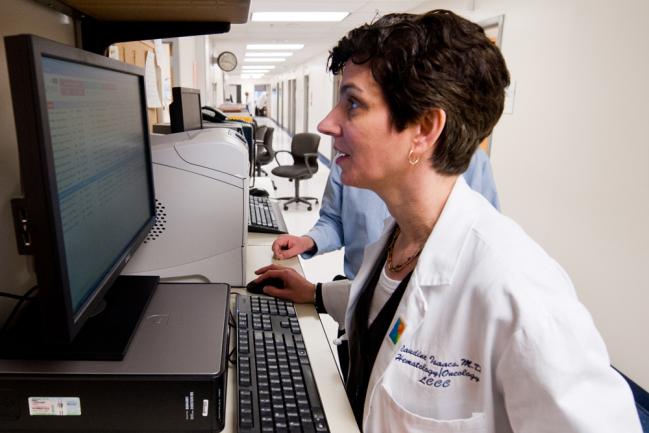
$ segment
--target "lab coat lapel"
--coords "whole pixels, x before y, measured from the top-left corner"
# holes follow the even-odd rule
[[[426,313],[427,307],[427,302],[419,282],[418,283],[416,273],[413,273],[399,306],[383,340],[375,361],[369,381],[363,410],[364,418],[363,423],[365,431],[365,422],[370,409],[370,405],[376,386],[385,374],[390,363],[393,360],[402,344],[406,344],[419,327]]]

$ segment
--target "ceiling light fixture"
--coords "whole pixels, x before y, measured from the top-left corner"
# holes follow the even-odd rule
[[[302,12],[286,11],[277,11],[275,12],[253,12],[251,21],[262,22],[339,22],[349,15],[349,12],[314,12],[306,11]]]
[[[255,62],[259,63],[264,62],[282,62],[286,60],[285,58],[249,58],[245,57],[244,62]]]
[[[242,65],[242,69],[247,70],[260,70],[264,69],[271,70],[275,68],[275,65]]]
[[[293,55],[293,53],[288,51],[282,52],[273,51],[271,52],[254,52],[250,51],[252,52],[247,52],[245,53],[245,57],[288,57]]]
[[[276,44],[247,44],[246,47],[247,50],[299,50],[303,48],[305,44],[283,44],[280,43]]]

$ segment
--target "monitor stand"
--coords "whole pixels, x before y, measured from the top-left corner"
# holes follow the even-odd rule
[[[159,282],[159,276],[119,276],[104,298],[105,308],[87,321],[71,344],[52,344],[42,337],[43,335],[37,302],[33,302],[26,306],[18,321],[0,341],[0,358],[11,359],[46,359],[69,360],[100,360],[121,361],[125,355],[132,337],[140,322],[141,317],[147,306]]]

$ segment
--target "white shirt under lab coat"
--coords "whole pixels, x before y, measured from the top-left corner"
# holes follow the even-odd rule
[[[570,280],[562,268],[514,222],[497,211],[459,177],[438,221],[425,245],[401,302],[381,346],[372,371],[365,401],[363,431],[370,433],[384,432],[597,433],[642,433],[630,390],[624,379],[611,368],[606,348],[588,312],[578,300]],[[366,248],[363,264],[351,287],[343,282],[330,283],[323,289],[324,303],[329,313],[338,321],[344,320],[347,330],[361,288],[391,231],[395,221],[389,221],[381,239]]]

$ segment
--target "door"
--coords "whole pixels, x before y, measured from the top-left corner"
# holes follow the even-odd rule
[[[305,74],[304,79],[304,100],[303,123],[303,131],[308,133],[309,127],[309,76]]]

